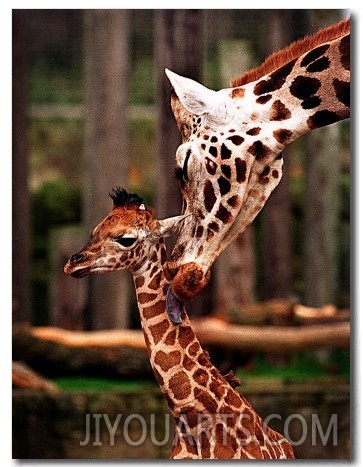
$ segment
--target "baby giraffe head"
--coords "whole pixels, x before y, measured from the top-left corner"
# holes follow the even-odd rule
[[[101,274],[123,269],[128,269],[134,274],[140,273],[151,262],[155,262],[158,256],[154,254],[156,249],[162,253],[160,259],[163,264],[166,260],[165,248],[160,248],[163,238],[172,235],[176,230],[180,222],[186,216],[178,216],[162,220],[155,219],[152,211],[146,208],[141,197],[135,194],[131,194],[121,188],[115,188],[110,195],[113,201],[113,208],[101,223],[94,229],[88,242],[80,251],[71,256],[63,269],[66,274],[79,278],[84,277],[91,273]]]

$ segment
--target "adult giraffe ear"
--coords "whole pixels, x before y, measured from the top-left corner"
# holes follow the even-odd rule
[[[169,79],[178,98],[183,107],[191,113],[198,116],[203,115],[207,115],[208,119],[219,123],[223,121],[226,114],[226,103],[220,92],[214,91],[191,79],[179,75],[165,68],[165,73]]]
[[[189,216],[190,215],[183,215],[179,216],[176,216],[157,221],[157,224],[155,228],[154,228],[152,232],[153,236],[158,237],[168,237],[172,235],[178,228],[180,224],[185,218]]]

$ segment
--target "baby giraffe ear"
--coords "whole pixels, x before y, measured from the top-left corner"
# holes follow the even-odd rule
[[[176,231],[180,224],[188,215],[180,215],[182,216],[178,216],[172,217],[157,221],[157,225],[153,232],[152,232],[154,236],[161,237],[166,237],[170,236]]]

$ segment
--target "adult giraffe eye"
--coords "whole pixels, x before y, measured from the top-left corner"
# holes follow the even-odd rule
[[[175,170],[175,178],[179,180],[180,181],[187,181],[189,180],[188,173],[188,165],[191,154],[191,149],[188,149],[188,150],[184,159],[183,165],[182,169],[181,167],[176,167]]]
[[[137,237],[124,235],[122,236],[116,237],[115,240],[118,244],[124,248],[131,248],[137,241]]]

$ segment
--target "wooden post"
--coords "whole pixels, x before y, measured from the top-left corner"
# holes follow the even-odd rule
[[[174,176],[175,151],[181,142],[181,137],[177,129],[176,123],[170,106],[171,92],[170,83],[165,74],[165,68],[169,68],[173,71],[197,80],[201,80],[203,47],[202,36],[202,10],[155,10],[155,56],[156,78],[157,125],[156,138],[156,163],[158,179],[156,198],[156,209],[160,218],[180,214],[181,206],[181,198],[179,185]]]
[[[89,282],[87,279],[77,280],[66,275],[63,271],[63,267],[72,254],[79,250],[87,237],[87,233],[85,227],[76,226],[72,227],[62,227],[52,230],[51,237],[51,247],[50,249],[52,256],[51,262],[52,266],[50,287],[51,301],[52,305],[51,310],[51,325],[72,330],[83,330],[88,327],[86,324],[87,318],[86,313],[87,297]]]
[[[216,261],[215,269],[216,279],[216,307],[217,313],[224,316],[229,321],[238,321],[242,319],[241,315],[245,313],[243,305],[249,304],[255,302],[255,259],[254,236],[254,226],[252,225],[234,241],[227,248]],[[221,87],[228,87],[231,80],[247,71],[255,65],[250,49],[250,44],[244,40],[225,40],[220,42],[219,51],[219,63]]]
[[[305,215],[304,268],[305,298],[304,303],[308,306],[321,306],[327,303],[336,303],[337,295],[338,260],[338,242],[339,188],[340,151],[339,128],[335,125],[319,129],[310,135],[307,141],[306,162]]]
[[[108,195],[112,188],[119,185],[126,187],[129,160],[127,111],[128,107],[127,93],[129,59],[128,54],[128,10],[108,10],[84,10],[85,84],[86,131],[85,138],[85,223],[90,230],[95,227],[111,209],[112,203]],[[127,327],[129,322],[128,309],[128,279],[120,272],[102,276],[90,276],[89,308],[92,327],[96,329],[118,327]]]
[[[291,212],[290,179],[291,149],[287,148],[283,153],[284,157],[283,178],[268,200],[261,214],[263,232],[262,249],[262,299],[283,298],[288,298],[291,294],[292,271],[291,248],[291,233],[292,223]],[[291,41],[291,12],[287,10],[267,10],[265,14],[266,33],[265,48],[266,56],[288,45]]]
[[[181,137],[177,129],[176,123],[170,105],[171,92],[170,83],[165,74],[165,67],[181,75],[200,81],[202,77],[203,61],[203,10],[155,10],[155,55],[157,102],[156,162],[158,180],[156,198],[156,205],[157,213],[160,218],[181,213],[181,197],[179,185],[174,175],[175,159],[175,151],[181,143]],[[208,308],[209,302],[208,292],[205,291],[192,302],[187,304],[187,309],[190,314]],[[167,247],[170,252],[176,238],[167,239]]]
[[[321,306],[327,303],[336,303],[337,297],[338,265],[338,248],[339,194],[340,151],[341,145],[338,125],[331,125],[315,131],[308,135],[306,147],[305,166],[306,173],[305,202],[305,227],[304,262],[305,305],[314,307]],[[310,10],[308,14],[308,24],[314,24],[316,28],[324,27],[340,19],[339,10]]]
[[[30,204],[28,186],[28,154],[27,95],[27,44],[26,23],[24,19],[24,10],[13,10],[12,25],[13,42],[12,55],[12,82],[13,86],[12,93],[12,209],[12,283],[13,319],[20,321],[31,321],[30,260]]]

